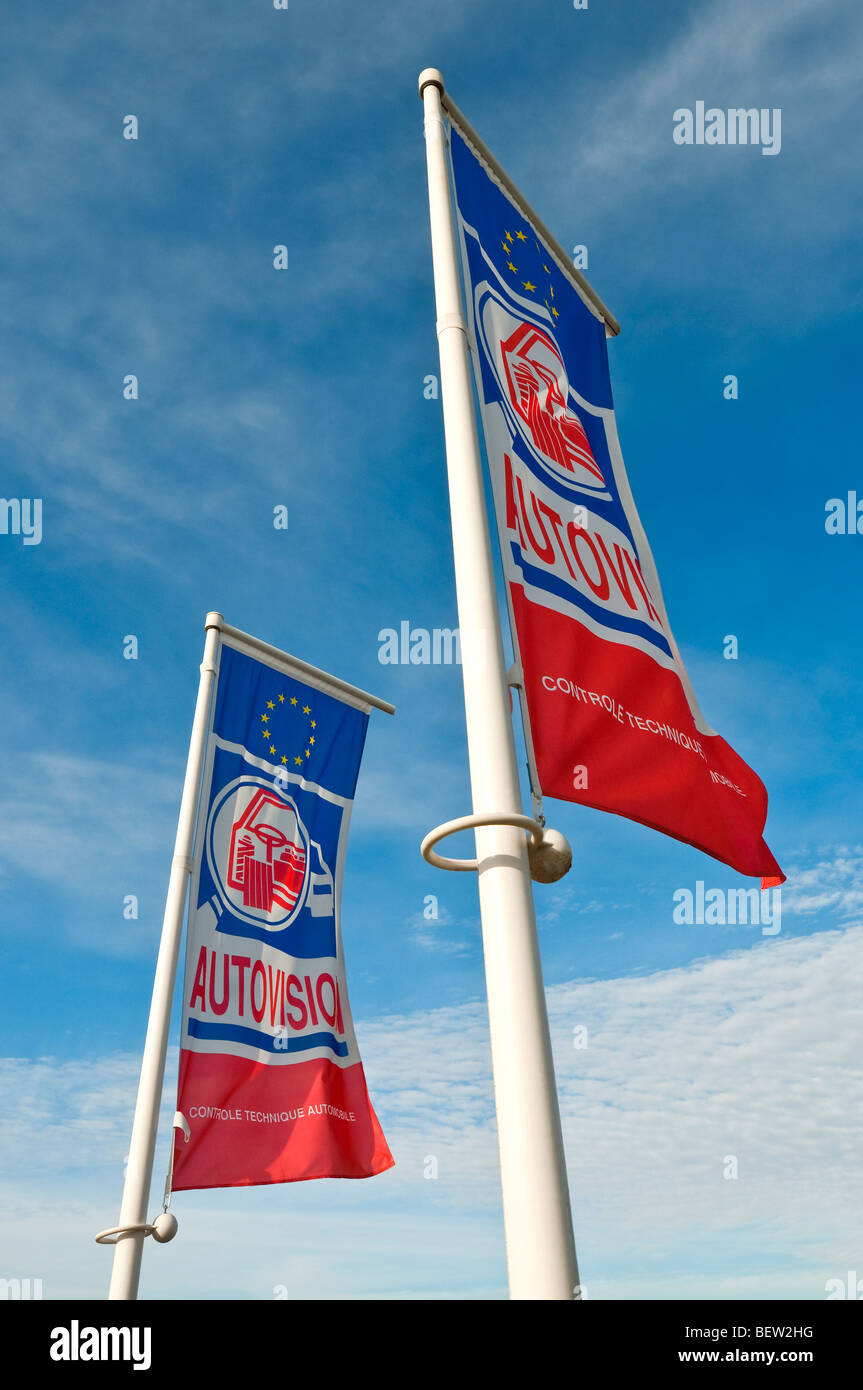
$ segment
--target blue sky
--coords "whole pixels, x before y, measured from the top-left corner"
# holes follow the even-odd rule
[[[2,949],[3,1277],[42,1277],[47,1297],[104,1294],[110,1259],[90,1238],[116,1216],[207,610],[396,703],[397,716],[373,715],[352,826],[342,911],[351,1000],[371,1091],[398,1165],[370,1183],[323,1183],[178,1197],[181,1235],[171,1248],[145,1251],[144,1296],[315,1297],[503,1297],[505,1278],[475,881],[425,866],[417,845],[430,826],[470,809],[459,668],[379,664],[381,628],[456,626],[440,405],[422,392],[437,363],[418,70],[439,65],[456,100],[564,246],[588,245],[588,276],[624,328],[608,347],[622,449],[674,629],[706,718],[762,776],[772,798],[765,837],[787,873],[780,935],[672,922],[674,890],[744,882],[697,851],[614,817],[555,802],[545,810],[575,847],[572,873],[536,894],[582,1273],[591,1297],[816,1297],[863,1258],[849,1175],[859,1135],[859,964],[862,929],[860,536],[826,534],[825,502],[863,488],[858,445],[860,229],[855,152],[863,20],[852,0],[639,4],[446,0],[441,4],[253,3],[32,6],[7,22],[0,105],[3,175],[2,496],[43,499],[42,544],[2,534],[0,916]],[[696,103],[782,109],[782,150],[675,145],[672,113]],[[739,1180],[722,1180],[725,1154],[740,1154]],[[122,399],[125,374],[139,376],[139,400]],[[440,1156],[440,1179],[423,1179],[425,1155]],[[128,112],[141,122],[137,142],[121,138]],[[440,898],[439,922],[422,918],[428,893]],[[726,374],[739,376],[739,400],[722,399]],[[277,243],[289,246],[289,270],[272,269]],[[289,507],[288,531],[273,530],[275,505]],[[586,1023],[591,1046],[574,1050],[573,1027]],[[139,660],[123,660],[125,635],[138,636]],[[739,638],[738,661],[722,658],[727,633]],[[139,896],[139,919],[122,917],[128,893]]]

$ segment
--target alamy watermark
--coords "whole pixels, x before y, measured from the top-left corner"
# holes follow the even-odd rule
[[[846,498],[830,498],[825,504],[825,531],[830,535],[846,535],[863,534],[863,498],[858,499],[857,491],[849,491]]]
[[[857,1270],[848,1270],[847,1279],[837,1278],[828,1279],[824,1287],[827,1300],[838,1300],[863,1301],[863,1278],[858,1278]]]
[[[775,936],[781,931],[781,889],[777,887],[762,889],[706,889],[704,881],[697,881],[694,892],[686,888],[676,889],[673,894],[673,921],[679,925],[731,925],[760,926],[762,936]]]
[[[674,127],[673,138],[677,145],[760,145],[762,155],[777,155],[781,149],[781,108],[731,108],[726,111],[720,108],[706,108],[704,102],[700,100],[695,102],[695,108],[678,108],[673,114]]]
[[[466,651],[481,665],[485,660],[487,634],[482,628],[470,633],[462,629],[436,628],[431,630],[412,626],[408,620],[402,620],[397,628],[382,628],[378,634],[378,659],[381,664],[440,665],[461,664]]]
[[[41,543],[42,535],[42,499],[18,498],[0,498],[0,535],[10,535],[21,536],[24,545],[37,545]]]
[[[50,1358],[54,1361],[94,1361],[131,1362],[134,1371],[148,1370],[152,1362],[152,1332],[150,1327],[106,1326],[81,1326],[79,1320],[73,1319],[69,1326],[56,1326],[51,1333]]]
[[[36,1300],[43,1300],[43,1278],[28,1278],[0,1278],[0,1301],[13,1300],[17,1301]]]

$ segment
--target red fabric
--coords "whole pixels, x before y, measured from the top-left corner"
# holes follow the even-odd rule
[[[395,1164],[369,1099],[361,1062],[342,1068],[327,1059],[275,1064],[258,1063],[231,1055],[181,1050],[178,1106],[189,1122],[192,1138],[187,1144],[180,1130],[176,1133],[173,1190],[255,1185],[328,1177],[361,1178],[376,1175]],[[329,1113],[308,1113],[321,1104],[356,1117],[351,1121]],[[210,1116],[198,1112],[212,1109],[221,1114]],[[261,1119],[265,1115],[290,1118]]]
[[[649,655],[627,646],[599,638],[572,619],[531,602],[515,584],[511,591],[540,786],[545,794],[625,816],[698,848],[744,874],[772,879],[777,886],[786,879],[763,838],[768,796],[760,779],[721,737],[699,733],[677,673],[659,666]],[[702,748],[699,753],[634,723],[635,717],[669,726]],[[558,688],[558,678],[606,700],[605,704],[576,697]],[[575,787],[577,766],[586,768],[587,787]],[[739,791],[711,777],[711,772],[733,784]]]

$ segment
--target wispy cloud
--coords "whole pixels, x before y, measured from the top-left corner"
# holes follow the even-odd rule
[[[859,917],[863,912],[863,846],[837,847],[830,856],[807,868],[797,868],[792,864],[788,872],[788,881],[782,888],[782,912],[810,917],[819,914],[822,918],[827,911],[837,913],[839,921]]]
[[[592,1297],[659,1296],[824,1298],[824,1283],[859,1262],[861,1231],[854,1173],[861,1140],[860,1066],[854,1028],[863,926],[792,940],[776,940],[691,966],[642,977],[564,984],[549,991],[549,1008],[583,1276]],[[147,1289],[153,1296],[272,1296],[273,1283],[286,1282],[293,1297],[458,1295],[468,1267],[473,1288],[503,1293],[496,1146],[485,1004],[479,1003],[357,1022],[371,1091],[398,1163],[392,1172],[367,1184],[300,1184],[289,1189],[185,1194],[176,1200],[182,1235],[168,1253],[147,1251]],[[7,1205],[7,1265],[46,1277],[48,1297],[80,1292],[100,1297],[106,1271],[102,1253],[81,1247],[81,1274],[72,1275],[69,1241],[82,1242],[100,1220],[109,1225],[119,1193],[137,1061],[127,1057],[7,1062],[0,1069],[0,1101],[9,1120],[3,1154]],[[290,1237],[275,1235],[274,1213],[290,1210]],[[97,1210],[93,1205],[95,1174],[103,1190]],[[575,1029],[586,1030],[586,1045],[575,1046]],[[411,1238],[389,1239],[394,1226]],[[324,1207],[329,1219],[312,1233]]]
[[[111,955],[129,956],[152,950],[154,929],[160,920],[181,787],[182,769],[156,765],[132,770],[123,762],[82,757],[66,753],[28,753],[19,757],[0,804],[0,861],[6,874],[17,873],[18,910],[3,912],[4,930],[18,930],[18,917],[29,894],[35,902],[84,904],[92,910],[82,915],[69,910],[70,932],[77,946]],[[124,898],[131,893],[140,899],[141,919],[124,919]]]
[[[479,920],[471,922],[454,918],[448,908],[439,904],[436,895],[431,895],[426,901],[423,911],[413,914],[405,923],[416,946],[430,953],[455,956],[470,954],[476,951],[479,941]]]
[[[562,65],[549,101],[547,84],[528,124],[516,131],[502,128],[491,96],[480,130],[493,149],[506,140],[508,170],[558,233],[602,248],[602,263],[615,266],[622,278],[616,293],[602,280],[603,264],[591,271],[613,309],[637,282],[639,313],[648,304],[654,331],[666,320],[672,295],[710,285],[711,296],[698,310],[723,328],[755,314],[766,322],[785,321],[792,286],[797,326],[818,321],[824,310],[818,279],[799,276],[800,257],[833,256],[829,273],[854,296],[857,259],[847,254],[846,239],[857,234],[857,215],[847,184],[847,143],[860,118],[859,54],[863,33],[863,14],[854,0],[829,0],[815,7],[809,0],[713,0],[681,7],[640,32],[638,45],[616,45],[601,87],[592,83],[583,63]],[[708,106],[782,109],[782,146],[780,158],[764,159],[755,148],[678,148],[672,140],[674,110],[694,107],[698,99]],[[795,172],[791,179],[767,167],[791,162]],[[633,218],[638,222],[639,237],[632,239]]]

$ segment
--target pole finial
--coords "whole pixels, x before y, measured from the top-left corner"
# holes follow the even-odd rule
[[[443,76],[439,70],[435,68],[426,68],[419,74],[418,85],[420,99],[422,99],[424,88],[428,85],[434,85],[438,87],[443,96],[445,89]]]

